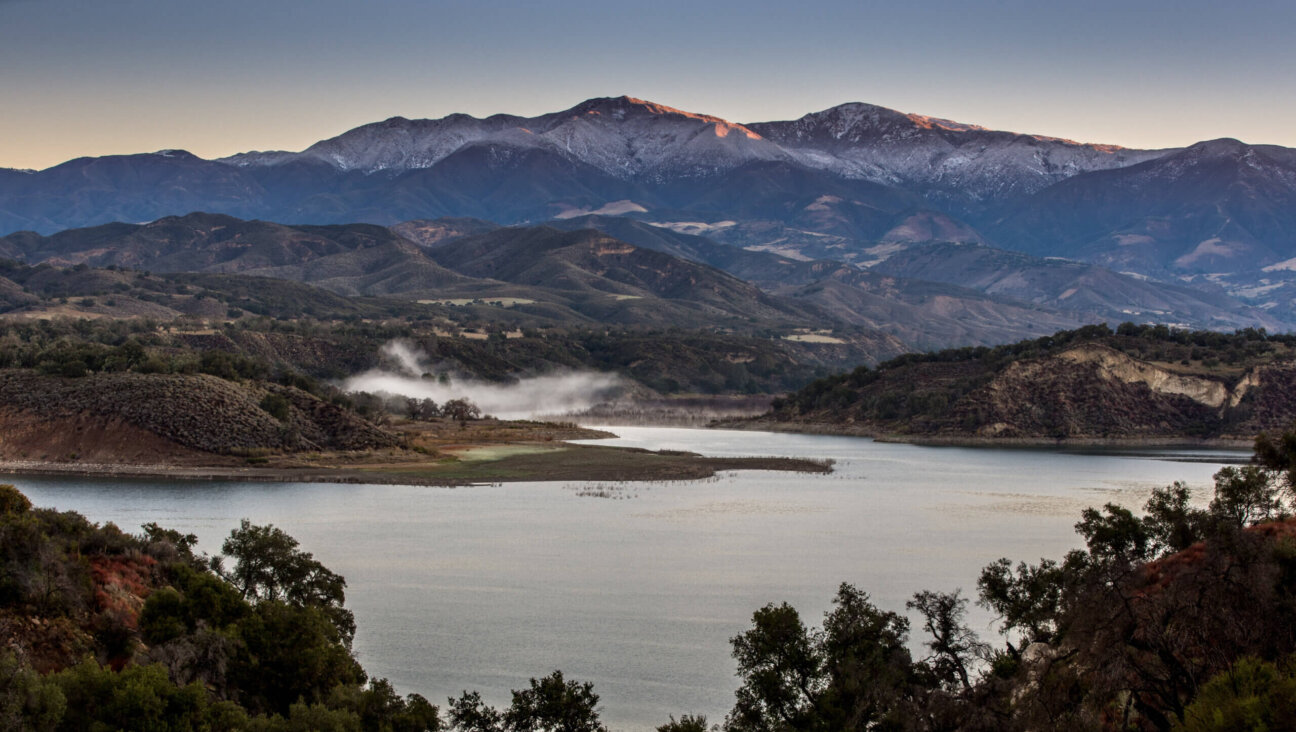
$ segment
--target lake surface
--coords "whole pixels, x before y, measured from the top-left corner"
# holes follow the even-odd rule
[[[973,597],[979,569],[1000,557],[1031,561],[1060,555],[1080,544],[1072,529],[1082,508],[1114,502],[1138,509],[1152,489],[1179,479],[1204,492],[1221,464],[1246,455],[1225,450],[1139,450],[1137,455],[909,446],[855,438],[662,428],[609,427],[622,438],[595,442],[726,455],[781,455],[836,459],[835,473],[824,476],[771,472],[735,472],[707,481],[672,483],[528,483],[452,488],[367,485],[195,483],[21,478],[13,480],[37,505],[73,510],[132,531],[150,521],[200,536],[200,549],[213,553],[241,517],[282,527],[348,582],[348,604],[357,618],[356,653],[371,675],[390,678],[401,693],[419,692],[438,705],[465,689],[477,689],[492,704],[508,704],[508,691],[559,668],[570,679],[594,681],[605,723],[617,730],[650,730],[673,714],[701,713],[718,722],[731,705],[735,683],[728,639],[749,627],[752,611],[772,601],[793,603],[808,625],[818,625],[841,581],[861,587],[884,609],[900,611],[914,591],[962,589]],[[990,642],[997,640],[988,615],[973,606],[973,626]]]

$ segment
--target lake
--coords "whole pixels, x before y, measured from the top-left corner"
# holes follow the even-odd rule
[[[752,612],[770,601],[794,604],[808,625],[817,625],[841,581],[861,587],[881,608],[900,612],[915,591],[961,589],[973,597],[979,569],[1000,557],[1031,561],[1060,555],[1080,544],[1072,529],[1083,508],[1112,502],[1138,509],[1153,488],[1179,480],[1204,491],[1221,465],[1246,454],[1221,450],[1165,450],[1088,454],[1044,450],[931,447],[879,443],[860,438],[636,427],[608,427],[622,437],[595,443],[697,451],[709,455],[778,455],[835,459],[835,472],[825,476],[770,472],[729,473],[706,481],[671,483],[527,483],[451,488],[374,485],[205,483],[14,478],[35,504],[69,510],[134,531],[149,521],[200,536],[200,549],[213,553],[241,517],[282,527],[348,582],[348,603],[358,622],[355,651],[371,675],[390,678],[401,693],[419,692],[438,705],[465,689],[478,689],[491,704],[508,704],[508,691],[559,668],[570,679],[595,682],[605,723],[617,730],[651,730],[672,714],[699,713],[721,722],[736,686],[728,639],[748,628]],[[987,641],[998,640],[988,614],[973,605],[972,623]]]

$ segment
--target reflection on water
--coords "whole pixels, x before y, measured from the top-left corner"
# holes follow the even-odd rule
[[[619,486],[543,483],[457,488],[314,484],[260,484],[24,479],[14,481],[39,505],[75,510],[130,530],[151,521],[200,536],[200,548],[213,553],[240,518],[281,526],[348,582],[348,603],[357,617],[356,651],[371,674],[389,677],[403,693],[419,692],[437,704],[465,689],[479,689],[492,704],[508,704],[508,691],[558,667],[570,678],[595,681],[606,721],[615,729],[648,730],[672,714],[701,713],[718,722],[731,704],[734,681],[728,639],[745,629],[755,608],[786,600],[800,609],[807,624],[817,624],[840,582],[855,583],[885,609],[900,611],[913,592],[924,589],[974,591],[979,568],[1002,556],[1026,560],[1058,556],[1079,543],[1071,530],[1082,507],[1114,502],[1138,508],[1153,488],[1179,479],[1204,490],[1223,460],[1242,453],[1211,453],[1212,462],[1170,462],[1159,452],[1087,454],[878,444],[864,439],[740,432],[614,427],[621,439],[595,442],[692,451],[713,455],[784,455],[836,459],[836,472],[825,476],[767,472],[731,473],[706,481]],[[977,630],[990,635],[989,617],[975,608]]]

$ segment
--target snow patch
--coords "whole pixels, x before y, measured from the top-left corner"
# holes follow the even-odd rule
[[[587,208],[565,210],[554,217],[557,219],[569,219],[589,215],[621,216],[630,213],[647,213],[648,209],[630,200],[621,200],[607,203],[597,209],[591,210]]]

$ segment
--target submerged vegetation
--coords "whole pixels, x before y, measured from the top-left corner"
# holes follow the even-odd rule
[[[1219,471],[1213,497],[1202,508],[1180,483],[1156,490],[1140,515],[1114,504],[1085,510],[1076,526],[1086,548],[1033,564],[1001,558],[980,572],[975,599],[956,591],[919,591],[902,611],[877,608],[863,590],[843,583],[819,627],[808,626],[792,606],[772,603],[754,612],[751,627],[731,639],[740,684],[732,709],[717,726],[729,732],[791,732],[829,730],[1282,729],[1296,708],[1296,510],[1296,431],[1257,440],[1253,463]],[[244,522],[230,533],[217,557],[195,554],[195,538],[149,524],[137,536],[66,513],[34,507],[16,488],[0,487],[0,628],[9,650],[0,657],[0,725],[13,729],[456,730],[464,732],[603,731],[594,685],[553,673],[514,692],[508,707],[494,708],[468,690],[439,708],[415,693],[401,698],[386,680],[368,678],[350,651],[355,621],[345,606],[345,583],[280,529]],[[972,633],[964,617],[973,600],[998,615],[1002,638],[993,643]],[[686,713],[659,726],[659,732],[707,731],[708,719]]]

